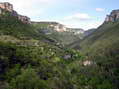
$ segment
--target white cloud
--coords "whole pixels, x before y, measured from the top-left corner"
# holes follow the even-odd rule
[[[103,8],[96,8],[96,11],[101,12],[105,11],[105,9]]]
[[[92,17],[85,13],[76,13],[76,14],[68,16],[67,16],[63,19],[68,20],[82,20],[80,21],[86,20],[90,20],[91,18]]]
[[[85,30],[98,27],[102,22],[96,21],[94,17],[89,15],[90,14],[84,13],[78,13],[68,16],[64,17],[64,19],[59,21],[62,21],[60,22],[66,25],[68,27],[81,28],[83,28]]]
[[[79,23],[75,22],[70,22],[72,23],[65,22],[61,22],[64,24],[68,27],[81,28],[85,30],[91,29],[92,28],[96,28],[100,26],[103,22],[104,21],[94,21],[90,22],[77,22]]]
[[[82,29],[86,30],[93,28],[96,28],[102,24],[104,22],[96,19],[98,18],[88,15],[90,14],[82,13],[79,13],[69,16],[64,17],[64,19],[59,21],[61,22],[61,23],[66,25],[68,27],[80,28],[84,28]]]
[[[85,28],[89,29],[92,28],[96,28],[100,26],[103,22],[104,21],[94,21],[89,23],[88,23]]]

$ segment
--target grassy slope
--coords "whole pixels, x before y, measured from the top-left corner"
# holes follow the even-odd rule
[[[105,47],[108,47],[119,42],[119,37],[118,39],[119,31],[119,22],[113,22],[115,23],[111,22],[110,23],[106,23],[101,26],[94,32],[89,36],[84,39],[81,43],[80,46],[82,47],[82,51],[84,51],[84,52],[88,50],[88,51],[93,50],[91,51],[96,51],[98,49],[103,50],[107,48]]]

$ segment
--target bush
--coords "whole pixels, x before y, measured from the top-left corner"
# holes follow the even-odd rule
[[[10,84],[9,89],[48,89],[47,85],[45,81],[40,79],[34,69],[29,68],[25,70],[22,70],[22,74],[17,76],[17,77],[11,80]]]

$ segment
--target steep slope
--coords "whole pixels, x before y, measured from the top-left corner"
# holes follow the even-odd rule
[[[84,36],[88,36],[96,30],[97,29],[90,29],[84,32]]]
[[[84,76],[87,78],[85,79],[90,79],[87,82],[87,83],[90,87],[90,84],[95,88],[93,89],[114,89],[119,88],[119,82],[118,78],[119,74],[119,68],[118,70],[119,64],[118,66],[119,60],[119,53],[118,55],[119,49],[119,22],[117,19],[116,21],[112,21],[104,22],[102,25],[89,35],[84,38],[83,40],[77,41],[71,45],[69,46],[75,48],[75,49],[79,49],[81,53],[85,55],[86,56],[87,64],[89,63],[90,64],[91,62],[91,66],[88,66],[84,68]],[[88,89],[92,89],[94,88],[89,87],[88,88]],[[92,77],[90,76],[95,75]]]
[[[86,31],[83,30],[83,34],[82,32],[79,36],[80,36],[80,39],[78,39],[67,45],[66,47],[76,49],[81,49],[80,44],[81,41],[93,33],[96,29],[90,29]]]
[[[61,47],[55,45],[55,41],[42,33],[45,31],[43,29],[35,28],[38,26],[33,26],[29,24],[24,24],[16,18],[8,14],[4,14],[6,15],[0,17],[0,72],[0,89],[119,89],[119,71],[118,67],[119,59],[118,53],[119,49],[118,44],[118,31],[119,25],[118,27],[119,22],[113,23],[105,23],[94,32],[91,35],[87,36],[81,44],[82,50],[87,49],[91,46],[90,50],[85,50],[86,55],[85,57],[81,55],[81,53],[77,50],[68,49]],[[105,43],[109,43],[110,44],[106,45]],[[88,42],[90,39],[92,42]],[[88,43],[88,47],[86,46]],[[53,31],[52,29],[51,32]],[[103,44],[104,46],[101,45]],[[99,47],[104,47],[102,48]]]
[[[51,39],[53,38],[47,37],[43,34],[37,31],[37,29],[33,27],[33,26],[29,24],[25,24],[23,23],[19,20],[18,19],[18,18],[13,16],[9,13],[4,14],[6,15],[0,15],[0,36],[1,40],[3,39],[5,41],[13,39],[11,42],[16,40],[17,42],[21,43],[20,41],[20,40],[24,41],[24,42],[21,42],[23,43],[28,40],[30,40],[29,43],[32,42],[30,43],[35,43],[34,39],[35,41],[36,39],[36,43],[39,39],[42,44],[44,42],[56,44],[55,41],[56,40]]]
[[[101,49],[104,50],[105,48],[110,46],[114,44],[119,42],[118,36],[119,34],[119,29],[118,31],[119,27],[119,22],[107,22],[109,23],[105,23],[102,25],[90,35],[85,38],[80,44],[81,48],[82,46],[82,51],[84,51],[89,50],[87,51],[91,50],[94,51],[95,50],[96,53],[96,50],[94,49]]]
[[[33,26],[29,24],[25,24],[20,21],[15,17],[12,16],[8,13],[7,13],[3,15],[0,15],[0,89],[72,89],[77,86],[78,88],[78,84],[74,84],[72,80],[73,76],[74,77],[71,73],[71,72],[73,68],[74,67],[70,68],[70,64],[71,66],[73,61],[74,62],[84,59],[83,58],[78,51],[71,50],[65,49],[55,45],[55,41],[51,39],[46,36],[39,31]]]
[[[80,50],[85,56],[86,54],[86,58],[89,62],[93,62],[93,63],[92,67],[91,65],[87,73],[93,75],[94,72],[94,79],[92,78],[90,79],[95,80],[93,87],[94,85],[95,87],[94,89],[114,89],[119,88],[119,83],[118,79],[119,73],[118,65],[119,61],[119,54],[118,56],[119,48],[119,22],[117,21],[115,22],[109,22],[105,23],[102,25],[91,34],[81,41],[80,40],[80,44],[78,44],[78,49],[80,46]],[[100,81],[100,79],[104,81],[100,84],[99,83]],[[88,69],[84,69],[85,71]],[[77,46],[76,44],[75,48]],[[98,86],[100,88],[97,88]],[[99,84],[99,86],[97,85],[98,84]],[[85,73],[84,74],[85,76]],[[95,85],[96,83],[96,86]],[[105,88],[106,87],[108,88]]]
[[[77,40],[82,38],[83,36],[83,31],[84,30],[80,29],[66,28],[66,27],[61,24],[60,24],[56,22],[32,22],[33,26],[40,32],[44,33],[44,35],[47,35],[45,36],[50,37],[56,41],[57,41],[58,45],[59,43],[63,45],[67,45],[72,43]]]
[[[81,42],[80,46],[81,46],[83,51],[90,50],[91,50],[92,53],[94,50],[94,53],[100,52],[98,50],[102,51],[100,50],[106,51],[106,48],[108,51],[107,47],[111,47],[108,49],[112,49],[116,47],[119,41],[118,37],[119,33],[119,25],[118,27],[119,23],[119,10],[113,10],[110,14],[109,16],[108,14],[103,24],[91,34],[89,36],[85,37],[83,41]],[[115,47],[112,47],[113,46]],[[117,48],[118,50],[118,47]]]

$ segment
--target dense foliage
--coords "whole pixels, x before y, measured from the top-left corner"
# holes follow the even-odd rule
[[[0,80],[5,81],[8,83],[9,89],[15,89],[13,88],[20,89],[53,89],[57,88],[64,89],[71,89],[74,87],[72,79],[75,76],[72,76],[71,71],[72,69],[69,68],[72,65],[76,66],[71,62],[74,62],[82,60],[82,55],[81,57],[80,53],[73,51],[67,51],[62,54],[62,51],[61,53],[57,50],[53,48],[49,47],[30,47],[16,46],[12,44],[0,43],[0,55],[1,53],[0,60],[0,64],[1,64],[0,68],[1,72]],[[66,61],[63,57],[64,53],[67,54],[68,52],[71,56],[72,55],[71,59],[67,60]],[[69,64],[70,66],[68,66]],[[77,55],[78,54],[80,55]],[[72,67],[73,69],[73,66]]]
[[[85,67],[84,71],[87,71],[83,74],[87,76],[88,77],[84,77],[89,79],[87,84],[89,84],[88,87],[89,85],[88,89],[117,89],[119,88],[118,84],[119,85],[118,77],[119,75],[118,66],[119,58],[118,54],[119,50],[119,37],[118,39],[119,33],[119,23],[118,21],[116,22],[111,22],[105,23],[103,24],[89,35],[87,36],[82,40],[77,41],[69,46],[72,47],[76,49],[79,49],[82,54],[85,55],[87,60],[89,60],[93,62],[93,66],[92,64],[89,68],[86,69]],[[91,87],[90,85],[91,83]],[[89,75],[86,75],[87,74]]]
[[[119,23],[118,21],[116,22],[111,22],[105,23],[102,25],[97,29],[92,34],[87,37],[81,42],[80,47],[82,48],[81,51],[92,60],[96,63],[100,70],[96,73],[99,74],[100,74],[101,78],[103,76],[105,80],[111,83],[112,83],[113,88],[112,86],[112,88],[107,88],[110,89],[117,89],[119,88],[118,84],[119,85],[118,77],[119,75],[118,66],[119,58],[118,54],[119,50],[119,37],[118,39],[119,33]],[[106,85],[105,82],[104,84]],[[101,71],[101,75],[100,73]]]
[[[8,13],[3,16],[0,16],[0,89],[118,89],[119,87],[119,76],[118,61],[119,57],[118,52],[119,51],[118,28],[119,28],[118,23],[108,23],[103,25],[96,31],[82,41],[81,46],[83,48],[80,53],[78,50],[68,49],[62,47],[56,46],[53,42],[53,38],[49,38],[41,33],[36,27],[26,24],[24,24],[17,19],[18,18],[13,17]]]
[[[82,60],[82,57],[79,52],[60,48],[51,43],[52,41],[36,30],[33,26],[26,24],[24,24],[17,19],[17,18],[12,16],[8,13],[0,17],[0,43],[0,88],[7,89],[72,89],[74,86],[71,75],[72,75],[70,71],[72,71],[68,67],[73,61],[77,61]],[[71,56],[67,59],[65,59],[66,54]]]

